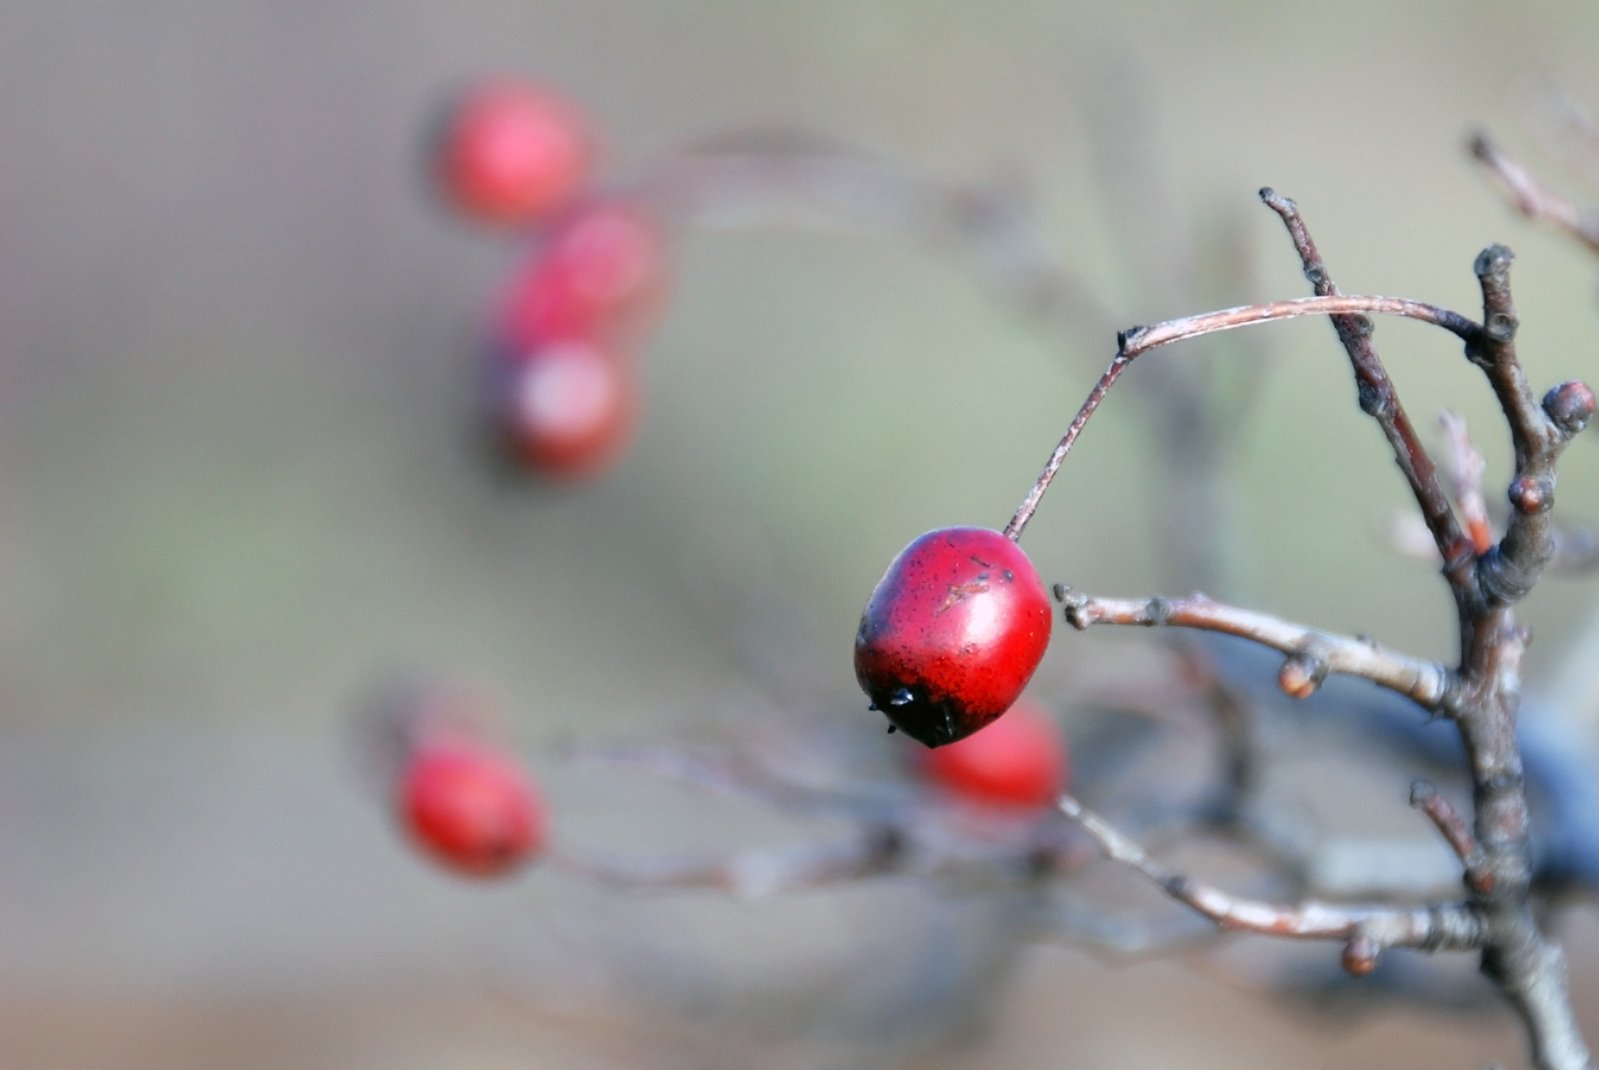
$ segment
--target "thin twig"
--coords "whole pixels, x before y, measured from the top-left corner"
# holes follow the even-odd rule
[[[849,143],[810,132],[778,129],[741,131],[679,153],[658,167],[645,186],[674,213],[705,223],[746,220],[815,222],[817,209],[830,218],[935,244],[954,244],[962,247],[989,289],[1062,334],[1107,330],[1115,321],[1098,297],[1040,240],[1038,227],[1017,203],[998,189],[943,180]]]
[[[1563,394],[1582,394],[1576,404],[1587,411],[1576,424],[1579,431],[1592,411],[1592,394],[1583,384],[1565,385],[1551,392],[1542,405],[1530,387],[1514,346],[1518,320],[1509,287],[1509,268],[1514,258],[1508,249],[1497,245],[1485,249],[1475,263],[1484,299],[1484,331],[1476,346],[1468,346],[1468,355],[1485,371],[1510,428],[1516,472],[1509,491],[1512,512],[1500,544],[1483,559],[1478,570],[1478,581],[1491,603],[1511,604],[1527,595],[1554,553],[1551,511],[1554,503],[1555,471],[1558,458],[1575,432],[1553,419],[1550,412],[1566,412]]]
[[[836,842],[752,851],[727,857],[707,858],[658,857],[640,858],[613,853],[581,852],[568,847],[551,852],[551,861],[596,882],[636,889],[702,889],[723,891],[742,898],[757,898],[863,879],[896,871],[904,863],[903,842],[894,829],[867,827],[854,836]]]
[[[1295,939],[1350,940],[1360,938],[1371,941],[1376,948],[1407,947],[1425,950],[1467,950],[1482,946],[1482,928],[1476,916],[1465,904],[1451,903],[1409,908],[1374,905],[1349,905],[1312,901],[1284,905],[1235,896],[1163,866],[1097,814],[1069,795],[1060,797],[1059,810],[1080,824],[1096,841],[1107,858],[1135,870],[1170,896],[1211,920],[1220,929]]]
[[[582,762],[641,773],[681,784],[702,792],[746,801],[794,815],[843,818],[867,822],[900,822],[916,803],[909,793],[865,786],[815,786],[782,776],[758,758],[726,748],[698,748],[661,744],[637,744],[600,747],[569,747],[563,757]]]
[[[720,890],[750,899],[893,875],[907,875],[928,878],[957,875],[1024,880],[1073,872],[1093,860],[1094,847],[1075,827],[1060,822],[1047,810],[1042,819],[1019,822],[960,821],[978,815],[945,807],[908,813],[898,822],[861,822],[841,838],[715,855],[662,853],[641,855],[562,844],[549,853],[552,862],[588,879],[615,886],[645,890],[678,889]]]
[[[1113,359],[1086,399],[1048,460],[1043,470],[1019,505],[1002,533],[1014,541],[1020,538],[1043,496],[1047,491],[1073,445],[1100,404],[1129,365],[1131,358],[1119,352]]]
[[[1491,889],[1492,875],[1485,869],[1483,852],[1466,821],[1446,798],[1429,782],[1417,780],[1412,786],[1409,804],[1428,817],[1462,863],[1467,886],[1475,892],[1485,893]]]
[[[1447,330],[1470,344],[1480,336],[1481,327],[1466,316],[1420,301],[1385,296],[1331,294],[1230,308],[1183,317],[1153,325],[1130,328],[1120,335],[1121,352],[1130,358],[1165,345],[1269,321],[1310,316],[1346,317],[1361,314],[1384,314],[1417,320]]]
[[[1510,157],[1485,132],[1477,132],[1470,138],[1469,147],[1471,155],[1486,167],[1497,180],[1513,207],[1527,218],[1548,224],[1572,237],[1595,252],[1599,252],[1599,215],[1581,208],[1574,201],[1555,191],[1537,178],[1525,167]]]
[[[1438,663],[1413,659],[1385,649],[1367,639],[1341,636],[1282,620],[1274,616],[1221,603],[1198,592],[1182,598],[1118,599],[1096,597],[1056,584],[1055,595],[1064,604],[1066,621],[1080,630],[1099,624],[1180,627],[1216,632],[1244,638],[1288,655],[1280,681],[1291,696],[1302,699],[1315,691],[1328,673],[1362,678],[1410,698],[1427,711],[1437,711],[1445,705],[1452,691],[1452,674]]]
[[[1409,476],[1441,547],[1451,537],[1445,560],[1455,561],[1460,552],[1469,553],[1469,541],[1460,530],[1431,462],[1398,402],[1384,370],[1366,341],[1370,325],[1361,313],[1380,313],[1415,319],[1447,330],[1466,342],[1469,348],[1477,342],[1482,329],[1466,316],[1439,307],[1402,298],[1330,293],[1314,297],[1231,308],[1128,329],[1119,333],[1117,353],[1080,408],[1041,472],[1004,529],[1006,536],[1017,541],[1089,419],[1133,359],[1156,348],[1218,332],[1303,316],[1328,315],[1358,348],[1351,350],[1362,384],[1362,405],[1375,416],[1395,445],[1401,467]],[[1351,322],[1365,324],[1365,333],[1346,325]]]
[[[1173,644],[1187,680],[1199,691],[1211,717],[1221,746],[1224,772],[1217,814],[1227,823],[1240,823],[1246,805],[1259,791],[1262,777],[1260,745],[1255,729],[1252,705],[1242,692],[1224,677],[1213,656],[1196,642],[1191,640]]]
[[[1591,185],[1599,181],[1599,124],[1592,113],[1557,82],[1545,82],[1536,87],[1530,104],[1536,132],[1545,148],[1578,170],[1582,177]]]
[[[1052,812],[969,806],[927,790],[863,791],[797,783],[765,764],[749,761],[735,753],[703,753],[662,745],[572,750],[568,756],[629,768],[700,790],[765,806],[782,813],[847,821],[856,832],[840,840],[714,856],[690,855],[637,856],[568,847],[557,852],[562,864],[590,878],[623,887],[720,889],[749,898],[891,874],[935,875],[958,873],[1027,877],[1071,872],[1089,861],[1093,851],[1075,828],[1053,819]]]
[[[1335,315],[1332,322],[1349,359],[1355,377],[1360,405],[1378,424],[1390,444],[1443,559],[1452,587],[1466,583],[1464,568],[1473,555],[1470,540],[1463,531],[1440,484],[1435,467],[1412,424],[1371,341],[1372,325],[1363,315]],[[1294,202],[1267,187],[1260,191],[1261,200],[1282,219],[1316,294],[1331,297],[1339,292]],[[1461,336],[1470,348],[1476,329]]]

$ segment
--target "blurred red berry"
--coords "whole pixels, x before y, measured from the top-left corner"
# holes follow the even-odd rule
[[[580,111],[563,97],[534,85],[510,79],[499,79],[475,86],[462,93],[447,116],[437,148],[438,179],[446,200],[463,214],[486,223],[510,226],[525,225],[546,217],[572,199],[588,178],[593,152],[588,125]]]
[[[640,407],[637,369],[629,358],[609,347],[582,342],[564,342],[523,354],[496,355],[497,373],[491,403],[501,439],[514,460],[538,474],[557,479],[580,479],[599,474],[618,460],[633,437]]]
[[[873,704],[893,725],[931,748],[967,737],[1005,712],[1016,700],[1041,661],[1049,639],[1053,617],[1050,603],[1031,561],[1014,541],[991,529],[958,527],[931,531],[914,540],[893,560],[871,595],[860,622],[855,645],[856,677]]]
[[[582,204],[557,222],[528,258],[515,270],[504,293],[501,317],[505,340],[515,348],[534,349],[556,342],[577,340],[625,343],[647,326],[665,289],[665,238],[657,222],[638,207],[617,199]]]
[[[462,875],[487,878],[509,875],[532,859],[544,843],[544,807],[525,772],[507,756],[474,741],[443,739],[424,743],[414,750],[402,774],[398,800],[404,824],[412,837],[438,861]]]
[[[1066,742],[1055,720],[1040,707],[1023,698],[996,720],[966,738],[937,749],[918,749],[918,765],[924,777],[943,791],[974,802],[1032,808],[1049,807],[1066,788],[1070,777]]]

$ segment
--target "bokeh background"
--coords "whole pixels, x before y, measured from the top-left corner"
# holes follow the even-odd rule
[[[428,195],[422,138],[445,92],[482,72],[522,72],[565,87],[605,132],[608,177],[624,183],[685,142],[772,123],[827,132],[961,181],[1001,180],[1028,190],[1049,242],[1126,324],[1305,291],[1291,251],[1253,193],[1267,183],[1299,199],[1341,286],[1474,308],[1473,256],[1494,239],[1516,247],[1523,352],[1538,384],[1593,373],[1594,258],[1512,216],[1464,158],[1463,135],[1478,122],[1574,190],[1585,188],[1540,147],[1534,90],[1544,78],[1599,106],[1599,10],[1582,3],[1191,4],[933,0],[789,4],[702,0],[241,3],[159,2],[0,6],[0,1065],[8,1067],[600,1067],[1464,1065],[1520,1055],[1508,1014],[1308,1016],[1187,967],[1158,962],[1112,969],[1061,943],[1018,944],[1003,894],[943,893],[895,882],[771,902],[620,895],[537,869],[510,887],[465,886],[420,863],[391,831],[351,713],[376,681],[397,670],[457,680],[496,696],[572,840],[641,849],[756,844],[795,834],[794,822],[693,801],[615,770],[574,769],[553,757],[560,744],[845,723],[865,718],[845,653],[862,600],[892,552],[926,527],[1004,522],[1114,345],[1109,337],[1066,345],[987,296],[961,258],[870,233],[761,226],[685,230],[668,314],[647,350],[648,409],[638,449],[605,481],[560,493],[511,484],[484,464],[470,425],[477,320],[517,243],[452,221]],[[1404,495],[1378,435],[1363,422],[1325,323],[1275,327],[1238,439],[1225,534],[1227,597],[1437,657],[1449,654],[1451,612],[1430,569],[1389,551],[1379,532]],[[1113,397],[1028,534],[1040,572],[1109,594],[1180,585],[1161,549],[1191,518],[1159,507],[1160,441],[1133,402]],[[1505,457],[1487,393],[1449,340],[1401,323],[1378,334],[1418,422],[1447,405],[1471,419],[1502,483]],[[1560,672],[1592,612],[1593,582],[1579,579],[1538,592],[1530,684]],[[1041,683],[1063,697],[1143,639],[1060,634]],[[1584,1024],[1599,1035],[1599,946],[1581,909],[1571,931]],[[1599,518],[1596,454],[1579,440],[1563,474],[1561,505]],[[1247,252],[1250,272],[1199,258],[1182,294],[1146,272],[1189,249]],[[749,669],[753,644],[789,683],[784,706]],[[1415,833],[1396,772],[1386,819]],[[1116,187],[1166,191],[1133,212]]]

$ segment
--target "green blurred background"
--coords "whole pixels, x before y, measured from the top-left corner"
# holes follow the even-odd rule
[[[571,773],[548,756],[561,740],[664,737],[737,721],[758,690],[737,652],[751,630],[826,718],[864,717],[845,653],[865,593],[904,541],[941,523],[1003,523],[1114,346],[1109,336],[1065,346],[984,294],[961,259],[876,235],[773,227],[687,230],[668,314],[647,352],[648,411],[636,451],[602,484],[558,493],[509,485],[484,466],[471,431],[475,322],[516,245],[451,221],[428,196],[422,137],[446,91],[483,72],[523,72],[564,87],[606,132],[607,174],[623,182],[675,147],[727,130],[774,124],[822,130],[962,181],[1001,179],[1029,189],[1049,241],[1126,325],[1306,290],[1296,262],[1254,190],[1267,183],[1299,200],[1341,287],[1475,308],[1472,257],[1496,239],[1516,248],[1522,351],[1537,385],[1593,373],[1594,259],[1511,215],[1464,158],[1463,134],[1478,122],[1568,188],[1583,190],[1539,145],[1531,86],[1546,78],[1598,106],[1599,9],[1581,3],[1226,4],[664,0],[8,5],[0,13],[0,1034],[0,1066],[684,1066],[1389,1065],[1515,1057],[1520,1043],[1504,1014],[1461,1022],[1393,1015],[1326,1032],[1194,973],[1157,965],[1110,973],[1069,948],[1010,949],[999,908],[979,895],[948,903],[896,884],[758,905],[606,895],[544,871],[503,890],[461,886],[420,865],[396,839],[351,750],[351,706],[395,667],[462,681],[496,694],[579,839],[649,846],[660,842],[757,843],[774,828],[665,802],[614,773]],[[1224,597],[1433,656],[1449,655],[1451,613],[1431,570],[1385,548],[1381,523],[1405,498],[1378,434],[1364,422],[1325,323],[1273,327],[1254,405],[1238,421]],[[1110,594],[1180,589],[1161,547],[1189,520],[1152,502],[1163,460],[1142,409],[1119,394],[1106,406],[1027,537],[1042,574]],[[1380,324],[1378,339],[1418,423],[1451,406],[1478,427],[1495,502],[1506,456],[1487,392],[1449,340],[1408,324]],[[1589,580],[1539,591],[1528,681],[1556,672],[1591,610]],[[1043,676],[1057,690],[1130,645],[1127,637],[1059,635]],[[1143,276],[1199,239],[1248,251],[1252,272],[1199,263],[1182,293]],[[1150,149],[1157,170],[1108,180],[1169,191],[1142,219],[1108,193],[1104,151]],[[1561,507],[1599,518],[1593,444],[1578,441],[1563,474]],[[1599,981],[1599,947],[1578,929],[1578,981]],[[1391,817],[1409,830],[1400,780]],[[1592,1036],[1599,1001],[1581,998]]]

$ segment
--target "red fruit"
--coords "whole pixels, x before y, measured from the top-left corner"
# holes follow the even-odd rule
[[[572,198],[587,179],[593,153],[587,121],[573,104],[544,89],[509,78],[484,83],[463,93],[448,116],[438,147],[438,178],[445,198],[460,211],[482,222],[503,225],[527,224],[546,216]]]
[[[642,327],[664,292],[665,262],[664,237],[656,221],[626,201],[596,201],[577,208],[560,221],[512,277],[502,302],[502,329],[511,346],[530,349],[562,341],[625,340]]]
[[[621,456],[636,427],[639,406],[637,372],[631,361],[613,350],[593,344],[568,342],[541,349],[519,358],[497,356],[499,377],[493,402],[502,439],[514,459],[542,475],[560,479],[579,479],[592,476],[610,467]]]
[[[1037,808],[1051,806],[1068,784],[1069,767],[1066,743],[1055,720],[1040,707],[1022,698],[1006,714],[965,739],[934,750],[918,750],[920,771],[928,780],[950,794],[981,803]]]
[[[894,559],[869,598],[855,642],[855,671],[862,689],[895,726],[931,748],[961,740],[998,717],[1015,702],[1042,659],[1050,634],[1053,613],[1042,585],[1026,553],[1002,533],[990,529],[959,527],[931,531],[917,538]]]
[[[543,804],[523,770],[504,755],[481,744],[462,740],[442,740],[426,743],[414,751],[402,775],[398,800],[403,820],[412,837],[438,861],[461,874],[476,877],[503,877],[527,863],[539,850],[545,837]]]

